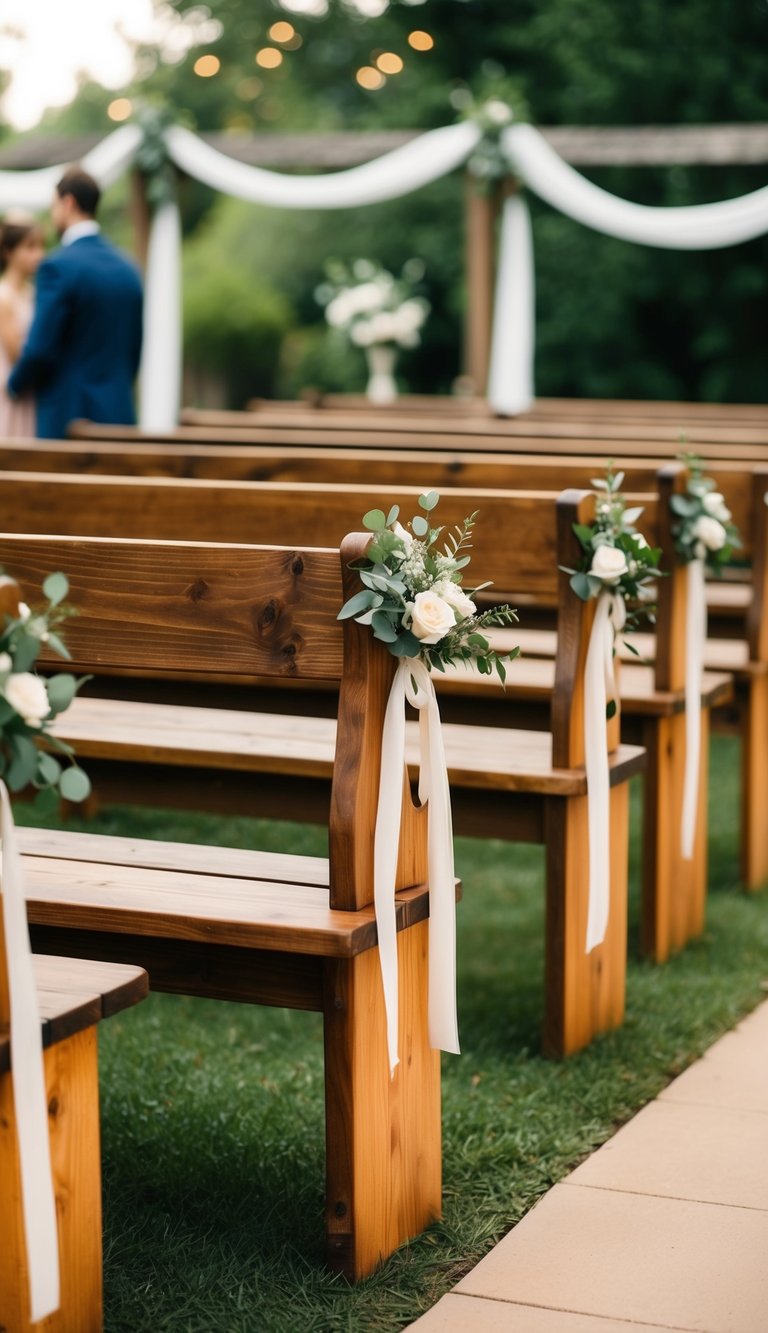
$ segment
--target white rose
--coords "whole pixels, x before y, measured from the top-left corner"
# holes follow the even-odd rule
[[[12,667],[12,660],[10,654],[4,652],[0,654],[0,674],[10,672]]]
[[[44,683],[40,678],[27,671],[10,675],[5,684],[4,693],[7,701],[30,727],[39,727],[50,711],[50,705]]]
[[[435,644],[455,627],[456,621],[452,606],[444,599],[431,591],[425,591],[417,594],[411,607],[411,629],[414,635],[425,644]]]
[[[30,607],[25,602],[21,601],[18,604],[18,619],[24,621],[28,620],[31,615]]]
[[[442,597],[459,615],[461,619],[474,615],[477,609],[474,603],[459,585],[452,581],[448,581],[440,593]]]
[[[707,514],[712,516],[722,523],[727,522],[731,517],[731,512],[727,507],[725,503],[724,497],[720,492],[713,491],[705,494],[702,498],[703,506]]]
[[[591,567],[589,573],[599,578],[607,584],[615,585],[628,570],[625,553],[620,549],[604,543],[597,547],[593,555]]]
[[[714,551],[722,549],[727,540],[727,534],[722,524],[716,519],[708,515],[701,515],[693,525],[692,534],[707,550]]]

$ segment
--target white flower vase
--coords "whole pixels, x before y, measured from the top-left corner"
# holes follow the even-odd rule
[[[366,348],[369,376],[366,392],[368,399],[373,403],[382,405],[394,402],[398,396],[398,388],[393,374],[396,360],[396,348],[388,344],[374,344]]]

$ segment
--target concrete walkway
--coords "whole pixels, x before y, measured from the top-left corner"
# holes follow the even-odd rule
[[[699,1333],[768,1333],[768,1001],[719,1042],[567,1178],[553,1188],[453,1291],[410,1328],[419,1333],[641,1333],[653,1329],[695,1330]]]

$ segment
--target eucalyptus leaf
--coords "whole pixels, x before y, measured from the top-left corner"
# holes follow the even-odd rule
[[[439,493],[433,490],[420,496],[418,502],[420,507],[427,512],[431,512],[435,508],[439,501]]]
[[[377,532],[386,527],[385,514],[379,509],[373,509],[365,514],[362,520],[364,527],[369,530]]]
[[[411,526],[414,533],[417,537],[425,537],[429,530],[429,526],[426,520],[421,515],[417,515],[412,518]]]
[[[17,640],[14,655],[14,669],[16,673],[29,671],[36,661],[40,648],[40,640],[22,633]]]
[[[392,643],[398,638],[396,630],[385,613],[377,611],[373,614],[371,622],[375,637],[383,642]]]
[[[8,769],[7,782],[12,791],[19,791],[31,783],[34,779],[37,771],[38,761],[38,750],[33,741],[25,735],[14,734],[9,737],[11,752],[11,762]]]
[[[55,786],[58,784],[62,771],[61,765],[55,757],[43,751],[38,751],[38,777],[45,786]]]
[[[361,611],[365,610],[371,606],[375,595],[370,589],[365,589],[352,596],[343,606],[337,616],[338,620],[354,617]]]
[[[400,510],[398,505],[393,505],[390,510],[386,518],[385,526],[388,528],[397,520]]]
[[[582,572],[578,572],[573,574],[570,580],[570,587],[579,598],[584,601],[588,601],[592,595],[592,585],[587,574]]]
[[[49,631],[47,643],[47,647],[63,658],[69,660],[71,655],[62,640],[53,631]]]
[[[82,769],[73,766],[67,769],[62,773],[59,785],[60,794],[65,799],[75,803],[79,803],[87,798],[91,791],[91,784],[86,774]]]
[[[67,596],[69,589],[69,584],[65,575],[59,571],[48,576],[43,583],[42,588],[44,594],[48,599],[51,604],[55,606],[61,603]]]
[[[55,713],[60,713],[69,707],[77,691],[77,681],[73,675],[67,673],[63,673],[50,678],[47,682],[47,690],[51,711]]]
[[[421,643],[411,631],[406,631],[398,635],[396,639],[389,647],[390,652],[397,657],[416,657],[420,654],[422,647]]]

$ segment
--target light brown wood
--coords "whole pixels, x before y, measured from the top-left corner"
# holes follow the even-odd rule
[[[588,905],[588,880],[589,858],[586,797],[547,803],[547,900],[545,969],[548,978],[544,1038],[545,1052],[554,1055],[568,1055],[584,1047],[596,1035],[620,1025],[623,1020],[627,945],[627,891],[628,785],[623,784],[612,789],[610,803],[611,852],[609,920],[605,938],[589,955],[585,951]]]
[[[498,213],[498,193],[496,189],[488,189],[468,172],[465,178],[465,256],[467,303],[465,326],[464,370],[475,394],[485,395],[489,370],[495,265],[495,226]]]
[[[372,950],[351,961],[327,963],[325,995],[326,1124],[328,1128],[326,1213],[327,1253],[330,1266],[353,1280],[368,1274],[386,1254],[441,1217],[440,1084],[440,1054],[429,1048],[427,1030],[428,923],[422,923],[398,938],[400,1029],[399,1033],[400,1062],[392,1079],[389,1075],[378,950]]]
[[[58,1312],[32,1326],[29,1316],[27,1262],[22,1223],[16,1125],[10,1073],[0,1075],[0,1196],[3,1212],[3,1234],[0,1249],[0,1324],[12,1333],[98,1333],[102,1330],[101,1188],[96,1029],[91,1027],[49,1048],[44,1055],[52,1162],[57,1204],[60,1256],[61,1304]]]

